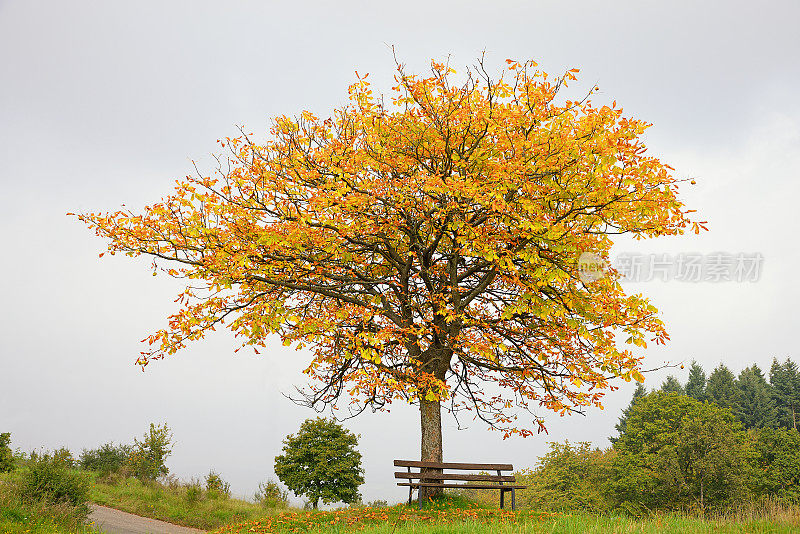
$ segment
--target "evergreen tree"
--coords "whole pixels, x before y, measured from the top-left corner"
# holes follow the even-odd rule
[[[758,366],[754,364],[741,372],[736,383],[738,391],[737,407],[735,413],[746,429],[772,427],[776,425],[777,415],[776,404],[772,394],[772,389]]]
[[[776,403],[778,425],[797,430],[800,417],[800,374],[796,363],[788,358],[782,365],[774,358],[770,372],[770,381],[773,391],[773,396]]]
[[[699,363],[693,360],[690,366],[688,378],[685,389],[685,394],[699,401],[704,401],[706,398],[706,375]]]
[[[662,382],[661,390],[667,392],[674,392],[682,395],[686,393],[683,387],[675,376],[669,375],[663,383]]]
[[[627,420],[630,412],[634,404],[641,398],[647,394],[647,390],[642,384],[637,382],[636,389],[635,389],[631,400],[627,408],[624,409],[618,423],[615,428],[620,436],[624,433],[627,427]],[[619,437],[610,437],[609,440],[615,444]]]
[[[736,413],[738,402],[738,390],[736,386],[734,374],[724,364],[720,364],[711,374],[708,379],[706,386],[706,400],[714,403],[723,408],[727,408]]]

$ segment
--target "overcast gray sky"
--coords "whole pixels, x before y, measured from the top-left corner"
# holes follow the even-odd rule
[[[146,260],[96,257],[106,245],[65,213],[145,205],[170,192],[174,180],[192,171],[190,160],[209,166],[219,137],[235,134],[240,123],[253,133],[266,132],[271,117],[307,109],[323,116],[345,101],[355,71],[368,72],[379,89],[388,91],[394,67],[390,44],[413,72],[449,55],[455,67],[472,64],[484,49],[491,65],[500,66],[505,58],[534,59],[550,74],[578,66],[583,88],[599,83],[598,102],[617,100],[628,114],[655,124],[646,135],[650,150],[698,185],[685,189],[684,201],[709,221],[711,230],[701,236],[617,244],[615,253],[761,253],[765,262],[758,282],[689,283],[672,280],[630,283],[630,290],[647,294],[662,312],[673,340],[668,346],[646,351],[646,366],[697,359],[709,371],[723,361],[736,372],[755,361],[767,370],[773,357],[797,359],[798,179],[800,164],[800,107],[796,99],[800,78],[800,2],[409,1],[405,2],[49,2],[0,0],[0,206],[2,305],[0,309],[0,431],[12,431],[13,444],[25,450],[66,446],[75,451],[141,435],[150,422],[168,422],[178,443],[167,465],[179,477],[203,476],[212,467],[230,481],[235,494],[251,496],[259,481],[269,478],[283,438],[313,414],[281,396],[302,382],[308,354],[282,347],[279,341],[259,356],[243,351],[234,356],[232,339],[223,332],[141,372],[134,364],[142,338],[163,325],[179,285],[165,277],[151,277]],[[532,467],[549,440],[589,441],[605,447],[621,409],[629,402],[632,384],[607,395],[606,410],[591,410],[586,417],[548,417],[550,435],[505,440],[476,423],[459,432],[448,418],[444,436],[446,460],[511,462],[517,467]],[[401,500],[405,492],[394,485],[392,459],[419,456],[419,419],[413,408],[397,406],[390,413],[366,414],[345,424],[359,434],[366,472],[365,499]],[[658,387],[667,372],[648,374],[646,386]]]

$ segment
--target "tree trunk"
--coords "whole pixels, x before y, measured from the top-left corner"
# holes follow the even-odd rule
[[[441,414],[440,401],[428,401],[421,397],[420,402],[421,428],[421,461],[438,462],[443,462]],[[420,488],[419,490],[423,500],[428,500],[433,497],[443,494],[443,488]],[[441,473],[441,470],[422,469],[421,473]]]

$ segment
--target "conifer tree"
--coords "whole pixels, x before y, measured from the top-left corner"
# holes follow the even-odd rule
[[[701,365],[697,361],[693,360],[690,366],[688,378],[685,389],[685,394],[702,402],[706,397],[706,375]]]
[[[624,434],[627,427],[627,419],[632,408],[636,402],[647,394],[647,390],[641,383],[637,383],[636,388],[634,391],[632,398],[627,408],[624,409],[618,423],[615,428],[618,432],[619,436],[608,438],[613,444],[620,438],[618,437]]]
[[[670,374],[662,384],[661,390],[667,392],[674,392],[680,394],[685,394],[684,388],[676,377]]]
[[[800,417],[800,385],[800,374],[796,363],[787,358],[783,365],[774,358],[770,372],[770,382],[773,389],[773,396],[776,403],[777,415],[777,421],[780,426],[797,430]]]
[[[776,404],[772,394],[772,389],[758,366],[754,364],[741,372],[736,383],[738,390],[737,408],[735,413],[746,429],[772,427],[776,425],[777,417]]]
[[[738,390],[735,383],[735,377],[728,367],[721,363],[711,374],[708,379],[706,387],[706,399],[711,402],[715,403],[722,408],[727,408],[736,413],[738,402]]]

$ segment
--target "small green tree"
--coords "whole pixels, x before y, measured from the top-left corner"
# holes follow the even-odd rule
[[[748,470],[746,436],[730,411],[709,403],[702,403],[688,396],[658,391],[639,399],[632,409],[628,419],[626,431],[614,445],[616,453],[613,462],[613,486],[619,500],[643,505],[651,509],[673,509],[696,506],[702,508],[723,506],[746,494]]]
[[[151,422],[149,432],[145,433],[142,440],[135,439],[133,450],[128,460],[129,465],[134,475],[141,480],[154,480],[160,476],[166,476],[169,471],[165,464],[166,458],[172,453],[173,437],[170,430],[166,424],[157,426]]]
[[[702,401],[706,399],[706,384],[707,380],[706,375],[701,365],[697,362],[693,360],[690,366],[688,378],[685,388],[685,394],[699,401]]]
[[[288,435],[283,442],[283,454],[276,456],[274,470],[280,481],[298,496],[304,495],[308,497],[313,508],[317,510],[320,499],[327,504],[333,502],[356,503],[361,498],[357,488],[364,482],[360,451],[356,449],[358,437],[334,421],[321,418],[317,418],[304,421],[296,435]]]
[[[10,440],[11,434],[6,432],[7,433],[0,433],[0,473],[12,471],[14,467],[14,459],[12,451],[10,447]]]

